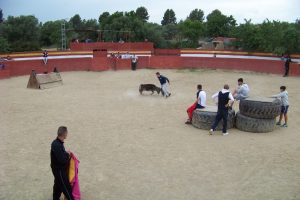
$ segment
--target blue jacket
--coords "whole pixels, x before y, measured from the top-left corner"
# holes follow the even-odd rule
[[[167,77],[160,75],[158,78],[160,82],[161,85],[165,84],[167,81],[169,84],[169,79]]]

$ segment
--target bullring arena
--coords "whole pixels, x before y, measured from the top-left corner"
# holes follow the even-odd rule
[[[281,76],[283,65],[281,60],[240,58],[208,58],[202,55],[197,57],[189,54],[185,57],[170,51],[161,51],[162,55],[140,56],[137,71],[131,71],[128,61],[119,60],[115,61],[102,55],[108,52],[98,51],[93,53],[72,52],[72,58],[65,55],[55,55],[50,53],[48,64],[43,64],[37,53],[30,56],[16,55],[12,61],[8,61],[6,69],[1,71],[0,92],[0,135],[0,199],[51,199],[53,179],[50,167],[50,144],[56,135],[57,127],[61,125],[68,126],[70,134],[64,146],[76,154],[80,161],[79,175],[82,199],[92,200],[101,199],[111,200],[120,199],[132,200],[149,199],[161,200],[172,199],[184,200],[189,199],[220,200],[233,199],[246,200],[261,199],[300,200],[300,150],[299,146],[300,140],[298,123],[300,123],[299,64],[293,63],[291,67],[291,76],[285,79]],[[215,105],[210,96],[222,88],[224,83],[228,83],[232,89],[236,86],[236,82],[242,76],[251,88],[251,96],[268,96],[278,93],[280,85],[286,85],[289,93],[290,108],[289,115],[289,128],[276,127],[274,131],[269,133],[249,133],[230,128],[228,136],[223,137],[219,131],[211,137],[206,130],[197,129],[184,123],[187,117],[186,109],[195,99],[196,84],[201,83],[208,96],[208,105]],[[32,68],[38,72],[51,71],[55,66],[61,71],[63,86],[43,90],[27,89],[26,85]],[[138,87],[140,83],[152,83],[159,85],[155,71],[159,71],[170,79],[172,96],[166,99],[159,95],[139,94]],[[238,111],[238,102],[233,107]]]

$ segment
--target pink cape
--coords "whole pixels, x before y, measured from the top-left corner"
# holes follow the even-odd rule
[[[80,200],[81,198],[79,183],[78,173],[79,165],[79,161],[72,151],[70,155],[71,157],[70,161],[69,174],[69,180],[72,188],[72,192],[74,199],[75,200]]]

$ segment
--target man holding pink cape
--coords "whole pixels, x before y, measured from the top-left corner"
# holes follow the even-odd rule
[[[59,200],[62,193],[63,193],[68,200],[74,200],[74,198],[72,192],[72,188],[69,181],[67,173],[67,169],[69,165],[71,154],[67,152],[66,151],[64,147],[64,141],[67,137],[68,133],[67,127],[63,126],[62,126],[58,128],[57,137],[52,143],[51,146],[51,154],[50,152],[51,160],[51,164],[52,172],[54,176],[53,196],[53,200]]]

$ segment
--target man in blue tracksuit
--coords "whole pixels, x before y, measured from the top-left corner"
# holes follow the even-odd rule
[[[69,164],[70,156],[70,154],[65,150],[64,145],[64,141],[67,137],[68,131],[67,132],[67,127],[62,126],[58,128],[57,137],[52,143],[51,146],[51,151],[50,155],[51,159],[51,167],[54,178],[53,195],[53,200],[59,200],[62,192],[68,200],[73,200],[74,198],[72,194],[72,190],[69,181],[67,173],[67,168]]]
[[[218,124],[223,118],[223,129],[222,131],[224,136],[227,135],[228,135],[227,129],[227,125],[228,111],[229,107],[231,106],[234,101],[233,95],[230,93],[228,84],[225,84],[223,89],[219,92],[213,95],[212,97],[213,99],[218,98],[218,109],[216,117],[214,123],[211,128],[209,132],[210,132],[210,135],[212,135],[218,125]]]
[[[163,97],[164,95],[166,98],[170,96],[171,94],[168,90],[168,84],[170,84],[170,82],[168,78],[162,75],[158,72],[157,71],[156,75],[159,80],[161,85]]]

